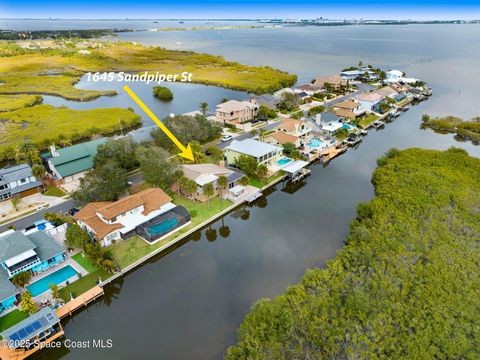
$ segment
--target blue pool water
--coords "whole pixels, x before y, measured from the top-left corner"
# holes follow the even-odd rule
[[[150,235],[156,235],[165,233],[169,231],[178,225],[179,221],[178,219],[174,217],[170,217],[157,224],[153,225],[147,227],[146,230]]]
[[[54,272],[47,276],[27,286],[27,290],[31,293],[33,297],[37,296],[43,293],[48,290],[52,284],[58,285],[72,277],[77,275],[77,271],[71,266],[67,265]]]
[[[323,142],[319,139],[315,138],[313,138],[309,141],[308,146],[315,148],[316,148],[320,147]]]
[[[292,159],[284,157],[277,160],[277,164],[281,166],[285,165],[291,162],[292,160]]]

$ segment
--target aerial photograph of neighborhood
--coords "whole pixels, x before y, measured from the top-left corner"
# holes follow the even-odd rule
[[[268,0],[167,2],[118,0],[71,2],[1,0],[0,5],[0,360],[45,359],[277,360],[480,359],[480,2],[470,0],[373,2],[308,0],[298,3]]]

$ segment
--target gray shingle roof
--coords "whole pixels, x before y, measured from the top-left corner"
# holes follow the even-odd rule
[[[16,231],[0,238],[0,263],[5,261],[13,257],[29,250],[32,250],[36,248],[36,245],[26,236],[22,232]]]
[[[8,274],[4,269],[0,268],[0,302],[5,300],[19,293],[17,289],[11,282],[9,279]]]
[[[324,112],[320,114],[320,117],[321,121],[328,123],[338,121],[339,119],[339,118],[335,113],[331,112]]]
[[[134,142],[137,143],[151,142],[154,141],[154,140],[151,134],[153,130],[154,130],[158,127],[155,125],[151,126],[142,128],[129,132],[126,136],[127,136],[131,137]]]
[[[14,182],[18,180],[32,176],[32,172],[30,166],[27,164],[20,164],[14,166],[2,168],[0,170],[0,179],[6,182]]]
[[[37,231],[27,236],[36,247],[35,251],[42,262],[47,260],[63,252],[64,251],[58,243],[43,231]]]

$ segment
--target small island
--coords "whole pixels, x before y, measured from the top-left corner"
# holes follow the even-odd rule
[[[446,133],[454,133],[457,139],[471,141],[476,144],[480,142],[480,116],[475,117],[470,120],[466,120],[453,116],[440,117],[432,118],[428,115],[422,115],[422,128],[430,128],[436,132],[445,134]]]
[[[173,100],[173,95],[172,91],[168,88],[163,86],[154,86],[153,89],[153,95],[157,98],[163,101],[169,101]]]

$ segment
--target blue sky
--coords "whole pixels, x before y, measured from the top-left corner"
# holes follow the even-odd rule
[[[49,18],[49,17],[94,19],[125,18],[217,18],[312,18],[321,16],[331,18],[419,19],[480,19],[480,0],[474,0],[399,0],[395,1],[375,0],[364,1],[352,0],[344,0],[340,2],[321,0],[288,1],[284,0],[228,0],[224,1],[214,0],[195,1],[191,0],[176,1],[148,0],[137,0],[133,1],[119,0],[100,1],[96,0],[69,1],[61,0],[0,0],[0,18]]]

